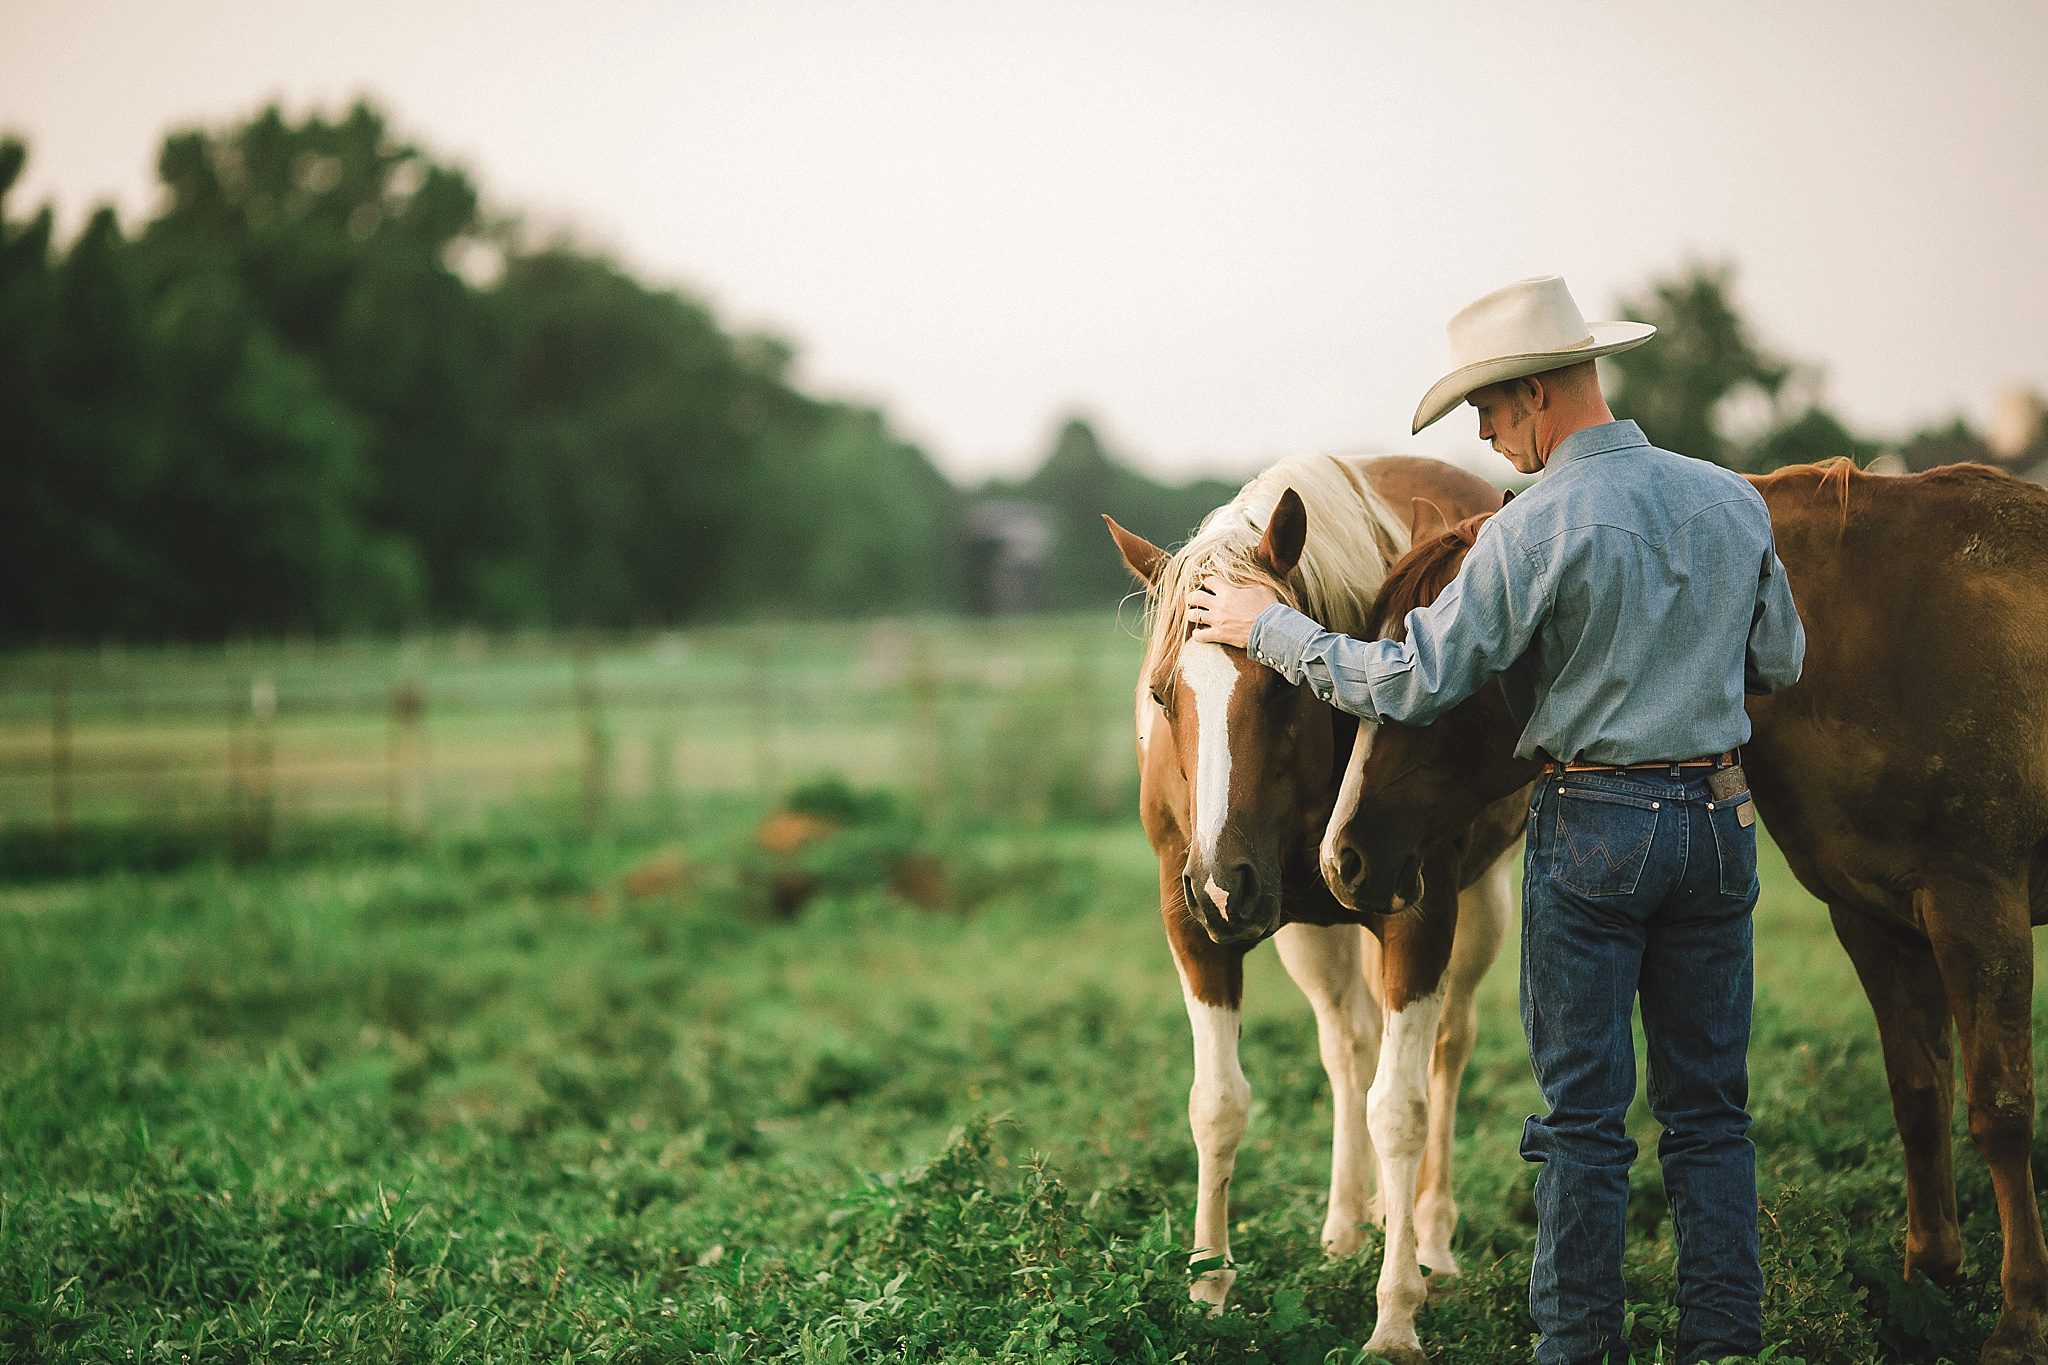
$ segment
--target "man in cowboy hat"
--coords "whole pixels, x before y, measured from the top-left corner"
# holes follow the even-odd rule
[[[1636,1083],[1630,1018],[1638,995],[1648,1044],[1651,1106],[1664,1127],[1658,1148],[1677,1241],[1680,1361],[1756,1354],[1761,1342],[1754,1150],[1748,1138],[1746,1055],[1752,996],[1751,914],[1757,894],[1753,806],[1732,751],[1750,736],[1743,695],[1788,687],[1800,674],[1805,642],[1760,495],[1732,472],[1650,446],[1635,422],[1615,420],[1602,394],[1594,360],[1649,341],[1655,328],[1630,321],[1587,324],[1560,277],[1522,280],[1473,302],[1448,326],[1455,367],[1426,393],[1413,423],[1417,432],[1465,400],[1477,410],[1479,434],[1519,470],[1545,476],[1485,523],[1457,577],[1434,603],[1408,615],[1405,641],[1363,641],[1327,632],[1261,586],[1212,580],[1190,597],[1194,640],[1233,645],[1362,720],[1424,724],[1497,675],[1523,728],[1516,752],[1547,763],[1532,801],[1524,880],[1521,1012],[1547,1115],[1526,1122],[1521,1153],[1541,1166],[1531,1300],[1542,1362],[1625,1359],[1621,1264],[1633,1143],[1624,1124]]]

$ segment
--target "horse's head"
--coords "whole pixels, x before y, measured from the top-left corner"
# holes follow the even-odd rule
[[[1338,903],[1357,913],[1390,914],[1420,903],[1423,890],[1421,868],[1424,853],[1462,834],[1488,805],[1527,781],[1527,765],[1511,758],[1516,728],[1500,688],[1488,685],[1472,698],[1421,728],[1392,723],[1360,726],[1319,851],[1325,883]],[[1417,534],[1411,550],[1389,572],[1372,616],[1382,638],[1404,638],[1406,613],[1435,599],[1457,574],[1486,517],[1477,516],[1431,535]]]
[[[1209,570],[1181,562],[1105,517],[1128,566],[1147,587],[1155,616],[1138,698],[1140,743],[1149,783],[1173,791],[1160,822],[1186,849],[1181,884],[1186,907],[1217,943],[1250,943],[1272,934],[1282,923],[1282,867],[1311,841],[1326,819],[1335,754],[1333,715],[1305,688],[1295,687],[1236,648],[1192,642],[1182,620],[1186,591]],[[1237,562],[1213,567],[1229,576],[1268,581],[1289,601],[1296,595],[1289,581],[1301,556],[1308,524],[1302,500],[1291,488],[1282,493],[1256,546]]]

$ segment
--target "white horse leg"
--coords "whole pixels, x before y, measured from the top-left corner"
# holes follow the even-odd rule
[[[1498,954],[1505,935],[1512,899],[1510,867],[1519,852],[1504,857],[1482,878],[1462,893],[1453,951],[1444,982],[1444,1007],[1430,1064],[1428,1134],[1418,1185],[1416,1216],[1419,1261],[1441,1280],[1461,1273],[1450,1244],[1459,1218],[1452,1178],[1455,1119],[1462,1078],[1473,1051],[1477,1025],[1477,988]]]
[[[1378,1321],[1365,1349],[1401,1362],[1424,1362],[1414,1320],[1427,1292],[1419,1267],[1415,1213],[1417,1177],[1427,1137],[1429,1064],[1444,1000],[1441,988],[1389,1012],[1379,1065],[1368,1095],[1368,1126],[1380,1163],[1380,1186],[1386,1221],[1385,1247],[1377,1291]]]
[[[1193,1036],[1194,1078],[1189,1097],[1189,1120],[1198,1155],[1198,1188],[1191,1262],[1223,1257],[1224,1265],[1196,1277],[1190,1288],[1190,1298],[1219,1312],[1237,1274],[1229,1263],[1228,1194],[1238,1147],[1246,1127],[1251,1090],[1239,1063],[1240,1012],[1237,1008],[1202,1003],[1183,980],[1183,994]]]
[[[1380,1016],[1360,971],[1361,941],[1372,942],[1360,927],[1290,924],[1279,931],[1274,940],[1286,970],[1313,1006],[1317,1022],[1320,1055],[1332,1088],[1334,1116],[1330,1195],[1321,1243],[1332,1257],[1353,1254],[1363,1242],[1362,1225],[1374,1217],[1371,1189],[1374,1159],[1366,1121],[1366,1093],[1379,1053]]]

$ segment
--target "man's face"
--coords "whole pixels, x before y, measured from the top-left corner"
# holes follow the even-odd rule
[[[1544,462],[1537,450],[1536,431],[1538,412],[1525,381],[1510,381],[1473,391],[1466,400],[1477,410],[1480,436],[1522,473],[1533,474],[1541,471]]]

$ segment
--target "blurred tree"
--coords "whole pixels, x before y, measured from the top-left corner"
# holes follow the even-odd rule
[[[60,337],[57,277],[52,257],[52,212],[46,205],[25,221],[16,218],[11,198],[27,162],[27,147],[17,139],[0,138],[0,449],[8,475],[7,497],[0,498],[0,575],[11,584],[37,584],[35,591],[9,593],[0,605],[0,639],[42,634],[77,611],[73,594],[89,590],[77,582],[66,547],[69,514],[81,497],[79,481],[64,459],[61,410],[53,398],[54,351]]]
[[[760,605],[832,610],[837,603],[858,602],[874,612],[956,609],[962,604],[963,498],[918,447],[895,436],[880,411],[832,403],[818,408],[803,425],[784,434],[781,457],[759,461],[748,505],[751,524],[741,541],[734,568],[751,583]]]
[[[345,501],[385,538],[378,555],[392,572],[358,586],[365,617],[389,626],[423,608],[445,617],[467,611],[465,566],[492,547],[503,528],[476,500],[496,475],[494,416],[501,402],[503,369],[489,311],[455,266],[491,251],[475,190],[466,177],[394,138],[380,113],[360,102],[334,121],[317,114],[292,123],[273,105],[237,127],[172,133],[158,158],[166,205],[140,243],[160,294],[169,298],[202,279],[210,306],[241,316],[266,384],[303,390],[305,403],[274,392],[301,425],[300,436],[338,442],[328,458],[355,495]],[[370,596],[379,588],[402,596],[376,603]]]
[[[1117,602],[1135,586],[1100,520],[1105,511],[1130,529],[1164,546],[1183,542],[1210,510],[1233,497],[1238,486],[1218,480],[1199,480],[1175,487],[1148,478],[1113,456],[1086,419],[1072,415],[1061,424],[1042,466],[1019,485],[990,484],[984,494],[1025,498],[1045,506],[1055,538],[1046,586],[1047,604],[1061,609],[1093,608]]]
[[[512,258],[494,295],[507,345],[510,385],[503,417],[507,510],[518,531],[510,539],[511,556],[485,560],[481,569],[496,616],[517,611],[520,596],[537,595],[548,621],[612,624],[680,619],[720,608],[740,538],[751,533],[745,514],[756,462],[771,449],[789,459],[789,427],[808,419],[809,403],[782,384],[773,354],[745,358],[703,306],[676,293],[649,289],[600,259],[557,248]]]
[[[774,337],[729,335],[700,301],[641,284],[605,258],[563,245],[522,248],[512,227],[489,224],[469,179],[394,136],[378,112],[359,103],[339,117],[288,118],[274,106],[235,126],[172,133],[158,158],[165,206],[133,241],[104,210],[65,252],[53,248],[49,210],[20,222],[8,199],[27,157],[20,142],[0,142],[0,404],[14,497],[0,504],[0,566],[39,588],[0,619],[0,639],[383,629],[419,620],[625,626],[758,608],[844,613],[958,604],[960,496],[920,451],[891,434],[880,413],[804,396],[788,380],[794,353]]]
[[[1623,301],[1624,316],[1657,325],[1658,337],[1650,344],[1607,358],[1602,364],[1615,381],[1613,393],[1616,414],[1640,421],[1652,440],[1671,449],[1735,468],[1744,466],[1743,454],[1723,433],[1723,419],[1729,405],[1747,400],[1773,404],[1792,372],[1792,365],[1761,347],[1731,299],[1732,266],[1697,266],[1676,278],[1652,282],[1645,293]]]
[[[1943,465],[1966,462],[1993,463],[1993,454],[1986,440],[1959,416],[1947,425],[1926,428],[1917,432],[1900,446],[1899,454],[1909,472],[1920,472]]]
[[[1659,327],[1655,342],[1604,360],[1603,369],[1613,380],[1613,410],[1641,422],[1650,438],[1662,446],[1746,472],[1763,472],[1790,464],[1846,456],[1864,464],[1877,452],[1877,444],[1855,435],[1813,396],[1819,385],[1819,370],[1787,360],[1759,341],[1733,301],[1733,266],[1699,265],[1668,279],[1653,281],[1644,293],[1623,302],[1624,315]],[[1750,417],[1748,434],[1730,430],[1745,409]]]
[[[1750,472],[1765,473],[1792,464],[1815,462],[1845,456],[1864,466],[1879,452],[1879,443],[1855,436],[1833,413],[1816,403],[1807,405],[1798,415],[1775,424],[1745,448],[1741,468]]]

